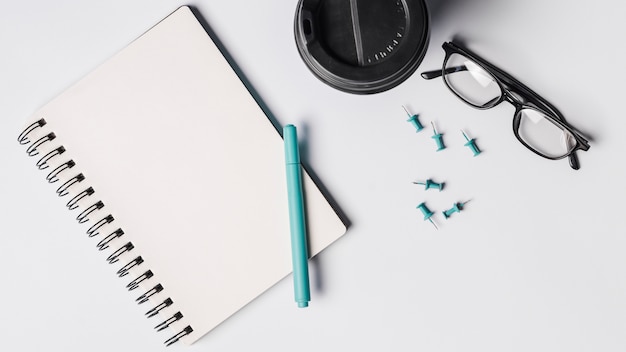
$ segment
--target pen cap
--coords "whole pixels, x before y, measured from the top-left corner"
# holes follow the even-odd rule
[[[299,164],[300,162],[299,148],[298,147],[297,131],[295,126],[290,124],[291,125],[286,125],[283,129],[283,134],[285,149],[285,156],[286,164]]]

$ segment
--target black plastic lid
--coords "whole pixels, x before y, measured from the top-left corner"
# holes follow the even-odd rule
[[[424,0],[299,0],[295,18],[295,38],[300,55],[308,67],[320,80],[333,87],[346,92],[360,94],[370,94],[384,91],[394,87],[408,78],[417,68],[423,59],[428,45],[429,33],[429,17]]]

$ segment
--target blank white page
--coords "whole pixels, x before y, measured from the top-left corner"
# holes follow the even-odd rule
[[[159,313],[160,322],[179,310],[185,317],[170,326],[173,335],[189,325],[195,330],[182,341],[192,343],[291,272],[291,258],[283,141],[279,134],[188,7],[181,7],[94,71],[37,112],[31,121],[45,118],[47,125],[30,133],[31,140],[52,131],[58,138],[40,146],[40,156],[61,145],[68,151],[50,160],[50,170],[71,158],[77,165],[61,173],[59,185],[81,171],[87,179],[70,187],[69,199],[91,185],[96,193],[82,200],[76,214],[100,199],[105,207],[91,214],[87,227],[111,213],[116,220],[102,227],[96,242],[120,226],[126,234],[111,243],[111,252],[130,241],[136,247],[121,257],[118,268],[141,254],[145,262],[131,270],[128,282],[150,269],[155,276],[141,283],[137,296],[161,282],[165,290],[150,299],[155,306],[170,296],[174,303]],[[345,226],[307,174],[303,172],[310,255],[314,255],[345,233]]]

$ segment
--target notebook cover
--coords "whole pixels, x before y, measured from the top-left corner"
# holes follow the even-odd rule
[[[90,214],[86,228],[110,213],[116,219],[101,228],[95,242],[121,226],[125,234],[111,243],[111,253],[130,241],[135,248],[121,256],[118,268],[141,255],[145,262],[131,269],[128,282],[150,269],[155,275],[139,285],[137,296],[161,282],[165,290],[149,298],[155,306],[170,297],[174,303],[157,314],[161,322],[180,310],[185,317],[169,326],[173,335],[189,325],[195,330],[181,340],[188,344],[194,342],[291,272],[291,259],[283,139],[188,7],[181,7],[36,113],[31,120],[45,119],[47,124],[28,135],[32,141],[52,131],[57,138],[40,146],[40,156],[63,144],[67,152],[49,159],[50,170],[72,158],[77,165],[59,174],[61,184],[81,171],[86,179],[70,187],[67,200],[92,185],[96,193],[82,199],[77,214],[100,199],[106,206]],[[345,233],[345,226],[306,172],[303,176],[308,224],[310,256],[316,254]]]

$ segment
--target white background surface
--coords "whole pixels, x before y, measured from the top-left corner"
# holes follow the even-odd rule
[[[147,320],[129,292],[74,220],[16,140],[25,118],[182,4],[196,5],[280,125],[294,123],[300,127],[305,159],[353,224],[346,235],[312,262],[312,300],[310,309],[297,309],[292,301],[292,281],[287,278],[188,349],[179,344],[170,350],[210,351],[276,350],[280,351],[369,350],[449,352],[456,351],[626,351],[626,221],[624,216],[626,124],[623,114],[623,83],[626,79],[623,6],[612,0],[593,1],[430,0],[432,23],[431,43],[420,71],[440,67],[443,57],[442,42],[461,35],[472,49],[521,80],[559,108],[569,122],[590,136],[592,148],[580,155],[581,171],[570,170],[567,161],[547,161],[529,152],[514,138],[511,130],[512,106],[504,104],[486,112],[472,109],[453,96],[440,80],[424,81],[416,74],[390,92],[360,97],[331,89],[312,76],[299,58],[293,39],[293,17],[297,1],[242,2],[120,1],[3,1],[0,13],[0,202],[1,240],[0,340],[5,351],[141,351],[165,349],[161,344],[170,334],[151,331],[158,322]],[[400,105],[420,114],[424,123],[434,119],[449,148],[437,153],[428,129],[416,135]],[[414,208],[422,200],[438,212],[469,198],[466,210],[446,221],[437,213],[438,232]],[[428,178],[447,181],[444,192],[424,191],[410,182]],[[460,128],[476,138],[484,153],[475,159],[463,144]]]

